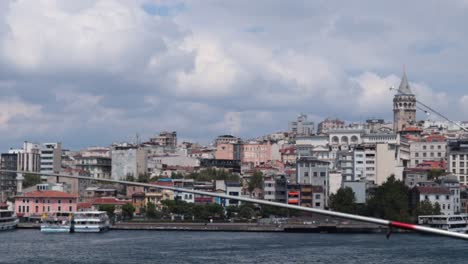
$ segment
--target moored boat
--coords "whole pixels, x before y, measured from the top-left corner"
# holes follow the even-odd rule
[[[86,212],[75,212],[73,215],[73,230],[78,233],[83,232],[100,232],[108,230],[110,226],[109,218],[106,212],[102,211],[90,211]]]
[[[10,230],[15,229],[19,221],[14,211],[8,210],[0,210],[0,231],[3,230]]]
[[[418,217],[418,224],[430,227],[442,229],[448,231],[456,232],[461,233],[467,233],[468,229],[468,215],[464,214],[458,215],[423,215]]]
[[[72,213],[70,212],[55,212],[57,213],[48,214],[44,214],[42,218],[41,228],[41,232],[50,233],[67,233],[71,232],[72,228]]]

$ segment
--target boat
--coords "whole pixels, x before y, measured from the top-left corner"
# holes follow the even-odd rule
[[[467,233],[468,229],[468,215],[464,214],[458,215],[423,215],[418,217],[418,224],[426,226],[459,233]]]
[[[78,233],[83,232],[100,232],[108,230],[110,226],[109,218],[106,212],[102,211],[89,211],[85,212],[75,212],[73,215],[74,220],[73,221],[73,231]]]
[[[0,231],[3,230],[11,230],[16,228],[19,221],[14,211],[8,210],[0,210]]]
[[[55,212],[57,213],[47,214],[43,213],[41,227],[41,232],[50,233],[67,233],[71,232],[72,228],[72,213],[70,212]]]

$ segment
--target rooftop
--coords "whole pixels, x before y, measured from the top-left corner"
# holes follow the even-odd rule
[[[77,195],[63,192],[50,190],[45,190],[47,191],[36,191],[28,192],[22,195],[17,196],[17,198],[77,198]]]

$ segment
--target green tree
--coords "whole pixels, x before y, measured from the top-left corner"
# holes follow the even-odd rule
[[[115,205],[107,204],[102,204],[104,205],[99,205],[98,207],[99,211],[103,211],[107,212],[107,213],[109,217],[109,218],[113,219],[113,218],[115,214]]]
[[[424,201],[419,202],[417,208],[416,207],[415,217],[417,217],[421,215],[438,215],[442,212],[440,212],[440,207],[439,203],[432,204],[431,202],[427,200],[422,200]]]
[[[132,203],[128,203],[122,206],[122,213],[124,218],[129,218],[129,219],[133,218],[133,215],[135,211],[135,208]]]
[[[41,183],[41,179],[40,175],[32,174],[28,174],[27,172],[24,176],[23,184],[23,188],[27,188],[33,186],[34,186]]]
[[[331,209],[338,212],[351,213],[355,213],[357,208],[356,204],[356,200],[354,191],[349,187],[345,187],[347,188],[340,188],[337,192],[336,194],[331,194],[329,200]]]
[[[252,219],[255,215],[255,210],[248,206],[241,206],[239,210],[239,215],[241,218],[248,219]]]
[[[248,184],[248,188],[249,192],[251,192],[256,188],[257,188],[263,189],[263,182],[264,178],[263,177],[263,173],[260,171],[255,171],[251,177],[250,178]]]
[[[409,191],[403,182],[395,179],[394,174],[387,179],[387,181],[380,186],[376,188],[374,195],[370,198],[367,204],[367,213],[375,217],[388,219],[392,220],[408,222],[410,220],[409,207],[408,200],[409,202]]]
[[[135,182],[135,177],[131,175],[126,177],[126,181]]]
[[[147,173],[142,173],[144,174],[139,174],[137,181],[142,183],[146,183],[150,182],[151,179],[149,174]]]
[[[149,201],[146,207],[146,217],[151,218],[159,218],[160,216],[160,215],[157,209],[155,204],[150,202]]]

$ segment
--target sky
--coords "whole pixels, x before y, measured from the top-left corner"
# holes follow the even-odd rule
[[[405,67],[413,91],[418,99],[455,120],[468,120],[468,15],[468,0],[375,1],[371,0],[353,1],[238,0],[234,1],[204,0],[171,1],[139,0],[126,1],[98,0],[63,1],[55,0],[2,0],[0,7],[0,151],[20,147],[23,141],[44,142],[62,142],[65,148],[78,149],[88,146],[107,146],[114,142],[134,141],[137,133],[143,140],[163,130],[177,131],[180,139],[208,144],[219,134],[229,134],[249,138],[287,129],[288,123],[302,113],[317,123],[327,117],[336,117],[350,122],[374,118],[392,119],[392,99],[394,94],[388,87],[398,86]],[[419,112],[418,119],[437,119]]]

